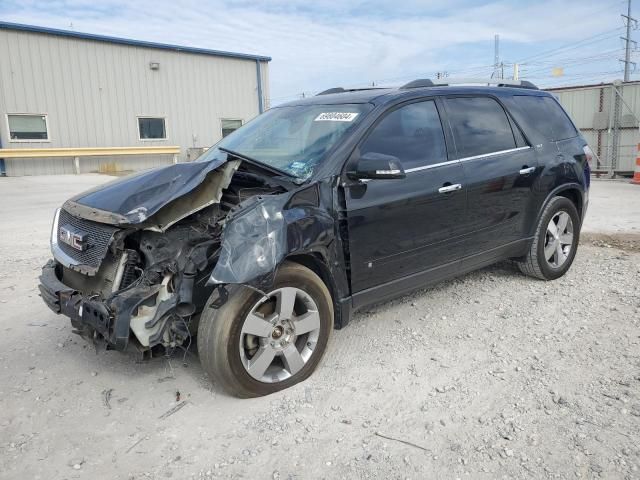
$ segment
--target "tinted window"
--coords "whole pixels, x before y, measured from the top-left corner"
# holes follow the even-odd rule
[[[557,102],[550,97],[528,96],[517,95],[513,97],[514,101],[518,107],[519,111],[514,112],[520,119],[521,124],[537,132],[547,141],[554,141],[574,137],[577,133],[567,116]]]
[[[471,98],[466,97],[462,98],[447,98],[447,108],[455,140],[459,158],[468,157],[515,148],[516,144],[512,130],[504,109],[493,99],[485,97],[479,97]]]
[[[447,160],[446,149],[443,131],[437,109],[433,101],[424,101],[403,106],[386,115],[371,133],[360,148],[361,154],[372,152],[395,156],[401,161],[402,166],[406,169],[438,163]]]
[[[547,97],[542,97],[543,102],[546,104],[550,112],[550,120],[554,134],[556,140],[560,140],[570,138],[577,136],[577,132],[567,115],[558,103],[553,98]]]
[[[530,96],[514,96],[513,98],[518,107],[519,112],[514,112],[519,119],[520,123],[534,130],[546,140],[552,141],[554,136],[549,119],[550,115],[546,105],[542,100],[542,97]]]

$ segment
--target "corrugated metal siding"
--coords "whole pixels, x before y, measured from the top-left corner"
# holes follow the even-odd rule
[[[157,145],[179,145],[182,149],[181,160],[185,158],[187,147],[210,146],[221,138],[221,118],[241,119],[246,122],[258,114],[256,61],[154,49],[61,37],[29,32],[0,30],[0,132],[3,148],[52,147],[79,147]],[[50,142],[9,142],[6,113],[24,113],[47,114]],[[72,173],[72,159],[6,159],[7,175],[23,175],[49,173]],[[171,156],[160,156],[155,158],[130,157],[81,159],[81,169],[100,169],[101,165],[114,163],[127,170],[145,168],[171,162]],[[165,116],[167,140],[138,140],[137,116]],[[269,98],[267,62],[262,62],[263,97]],[[148,67],[151,61],[160,63],[160,70],[154,71]]]
[[[261,68],[262,87],[263,99],[263,103],[264,111],[268,110],[271,106],[271,103],[269,89],[270,82],[269,81],[269,71],[267,62],[260,62]]]
[[[570,88],[559,90],[554,89],[551,93],[557,96],[560,102],[570,115],[593,149],[597,151],[598,139],[598,132],[591,130],[595,127],[594,116],[599,111],[600,95],[600,90],[603,90],[602,103],[602,110],[608,120],[612,98],[612,87],[607,85],[576,88]],[[616,171],[623,172],[633,172],[637,153],[637,146],[640,141],[640,130],[636,128],[624,128],[620,130],[619,152]],[[622,92],[622,97],[631,110],[621,103],[621,115],[633,113],[640,118],[640,83],[632,83],[623,85]],[[600,155],[605,165],[609,163],[607,156],[608,146],[611,140],[610,133],[605,129],[600,132]]]
[[[586,128],[593,128],[593,123],[594,113],[597,112],[599,101],[599,89],[591,89],[587,90],[581,90],[569,92],[553,92],[558,98],[560,102],[570,115],[577,127],[581,129]]]

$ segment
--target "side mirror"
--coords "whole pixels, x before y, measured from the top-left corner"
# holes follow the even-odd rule
[[[405,172],[398,158],[393,156],[374,152],[368,152],[359,157],[355,163],[353,169],[347,172],[348,176],[353,179],[401,179],[406,177]]]

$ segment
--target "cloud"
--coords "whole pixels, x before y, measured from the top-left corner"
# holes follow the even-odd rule
[[[52,0],[47,2],[30,0],[4,0],[0,6],[0,16],[3,20],[68,29],[70,24],[79,31],[225,50],[269,55],[274,59],[270,66],[271,96],[276,103],[304,92],[311,92],[337,85],[351,86],[393,80],[400,82],[431,75],[436,71],[469,71],[472,67],[485,66],[484,76],[490,74],[493,61],[493,34],[500,33],[504,58],[513,61],[552,47],[620,26],[619,13],[623,3],[578,0],[506,1],[481,2],[466,0],[452,0],[448,2],[361,0],[345,1],[319,0],[312,2],[305,0],[185,0],[178,2],[154,0]]]

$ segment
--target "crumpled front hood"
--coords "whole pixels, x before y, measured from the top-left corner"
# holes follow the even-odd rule
[[[145,171],[127,176],[102,185],[80,194],[70,199],[67,204],[75,204],[111,214],[112,221],[102,217],[101,222],[119,224],[137,224],[141,223],[158,212],[161,208],[192,191],[204,181],[208,174],[226,162],[222,159],[208,162],[180,163]]]
[[[85,218],[98,222],[121,226],[129,226],[162,232],[178,221],[210,205],[220,202],[223,190],[228,187],[234,173],[240,165],[240,160],[216,160],[209,162],[181,163],[142,172],[119,179],[80,194],[65,202],[63,208],[74,216]]]

